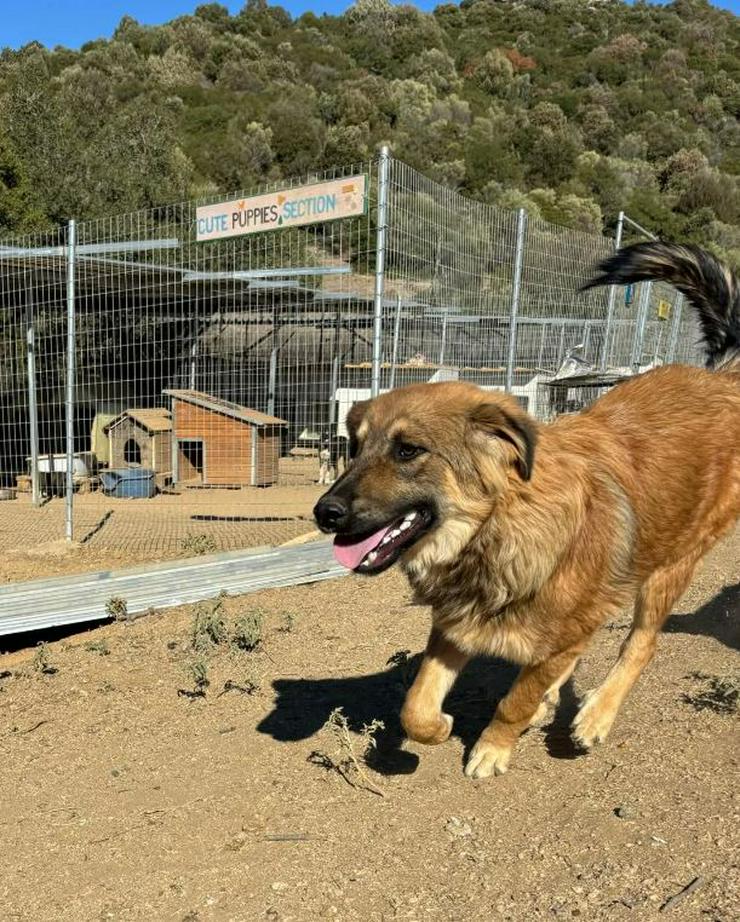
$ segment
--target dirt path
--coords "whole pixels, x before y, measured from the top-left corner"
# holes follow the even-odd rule
[[[627,703],[607,743],[591,755],[575,757],[566,730],[578,694],[600,680],[616,654],[628,619],[622,618],[603,631],[576,673],[554,725],[525,735],[507,776],[472,783],[462,776],[463,758],[514,673],[504,664],[476,664],[467,671],[448,703],[457,723],[450,742],[435,749],[399,742],[397,710],[414,668],[401,651],[422,649],[429,614],[409,604],[405,585],[395,572],[370,582],[353,579],[226,600],[224,620],[242,644],[254,642],[256,629],[244,617],[263,617],[261,644],[250,653],[224,641],[204,655],[209,683],[204,697],[188,697],[196,690],[191,643],[193,607],[161,613],[131,624],[113,624],[51,644],[44,654],[25,649],[0,657],[0,907],[3,920],[115,920],[312,922],[316,920],[623,919],[661,918],[726,922],[740,918],[739,837],[737,790],[740,735],[736,707],[740,637],[740,533],[715,551],[669,623],[657,658]],[[356,730],[375,717],[386,722],[366,776],[385,796],[351,785],[331,765],[343,759],[323,722],[340,706]]]

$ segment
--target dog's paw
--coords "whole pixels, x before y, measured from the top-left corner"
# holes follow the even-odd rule
[[[507,771],[512,749],[497,746],[482,739],[475,744],[465,767],[465,775],[470,778],[484,778],[493,775],[502,775]]]
[[[590,749],[595,745],[605,741],[610,731],[616,715],[616,710],[605,705],[597,689],[588,692],[585,696],[582,704],[572,723],[573,739],[580,746],[585,749]]]
[[[453,716],[443,712],[441,715],[441,720],[440,729],[437,736],[434,741],[434,743],[441,743],[446,742],[450,735],[453,727]]]
[[[402,712],[401,721],[407,736],[414,741],[429,745],[436,745],[447,741],[451,733],[453,725],[453,719],[451,715],[441,712],[435,720],[421,719],[413,714]]]

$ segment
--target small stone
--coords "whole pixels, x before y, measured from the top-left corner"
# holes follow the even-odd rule
[[[458,817],[452,816],[448,819],[445,828],[449,834],[455,837],[467,837],[472,835],[472,829],[470,825],[462,821]]]
[[[636,812],[633,808],[628,805],[620,805],[614,809],[614,814],[618,817],[622,819],[630,819],[635,818]]]
[[[238,832],[229,842],[227,842],[225,847],[229,850],[234,851],[239,851],[246,844],[248,837],[245,831]]]
[[[276,892],[283,892],[288,889],[288,885],[283,882],[275,882],[271,885],[271,889]]]

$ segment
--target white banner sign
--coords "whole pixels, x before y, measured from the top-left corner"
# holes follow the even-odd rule
[[[366,197],[367,177],[363,174],[270,193],[254,197],[198,207],[196,213],[196,241],[205,241],[272,230],[324,222],[364,214],[366,210]]]

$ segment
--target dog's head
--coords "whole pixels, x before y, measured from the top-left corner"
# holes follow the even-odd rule
[[[496,502],[515,481],[527,481],[532,475],[538,426],[511,397],[499,392],[487,392],[466,383],[412,385],[354,405],[347,417],[351,462],[344,474],[318,502],[313,513],[322,531],[335,534],[335,555],[342,564],[360,573],[375,574],[385,570],[401,558],[407,564],[425,548],[438,560],[457,553],[491,512]]]

